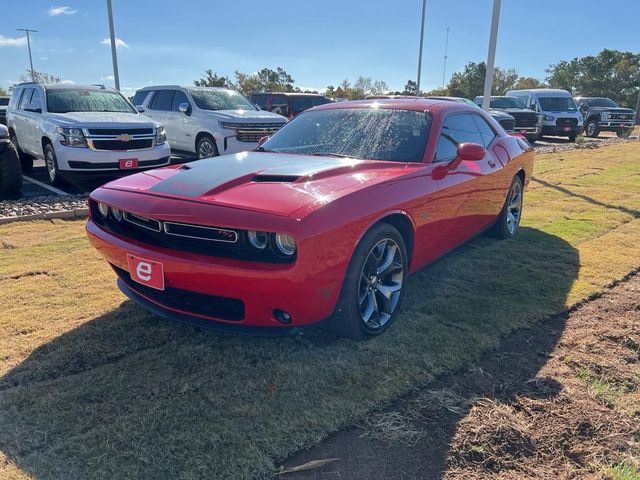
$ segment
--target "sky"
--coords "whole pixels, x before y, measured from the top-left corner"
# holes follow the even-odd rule
[[[282,67],[294,77],[296,86],[321,90],[348,78],[352,83],[359,76],[385,81],[392,90],[401,90],[408,79],[416,78],[422,0],[325,0],[321,3],[298,0],[237,0],[226,2],[209,0],[155,1],[113,0],[121,89],[127,96],[142,86],[157,84],[190,84],[209,68],[220,74],[232,76],[235,70],[251,74],[265,67]],[[610,0],[611,8],[602,8],[602,0],[502,0],[496,59],[496,66],[515,69],[522,75],[544,78],[546,67],[559,61],[597,53],[604,48],[640,52],[640,0]],[[106,0],[21,0],[0,0],[0,86],[6,89],[29,68],[26,38],[17,28],[31,28],[39,31],[31,36],[34,69],[56,75],[69,82],[113,84]],[[469,62],[486,60],[493,0],[427,0],[421,89],[428,90],[442,86],[446,27],[450,28],[446,78]]]

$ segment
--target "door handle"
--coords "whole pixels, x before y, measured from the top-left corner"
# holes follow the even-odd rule
[[[495,168],[496,164],[494,160],[493,159],[489,159],[488,161],[488,165],[492,168]]]

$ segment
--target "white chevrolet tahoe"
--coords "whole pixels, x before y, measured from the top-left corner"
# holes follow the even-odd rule
[[[172,85],[146,87],[138,90],[133,98],[133,104],[151,118],[164,124],[169,144],[173,152],[182,152],[204,158],[256,149],[260,137],[271,135],[286,123],[287,119],[279,114],[259,110],[238,92],[224,88],[208,87],[184,87]]]
[[[170,152],[163,126],[139,113],[126,98],[117,91],[103,86],[85,86],[61,84],[46,85],[33,83],[24,83],[16,86],[13,91],[7,112],[7,123],[11,139],[18,151],[24,172],[32,168],[34,158],[44,158],[51,183],[59,183],[63,178],[109,176],[170,164]]]

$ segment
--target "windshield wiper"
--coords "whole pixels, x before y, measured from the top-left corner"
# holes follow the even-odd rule
[[[329,157],[346,158],[354,158],[353,156],[342,154],[329,152],[327,153],[323,153],[319,152],[317,153],[311,153],[308,155],[317,156],[325,156]]]
[[[267,149],[261,146],[258,146],[255,150],[255,151],[262,152],[276,152],[273,150]]]

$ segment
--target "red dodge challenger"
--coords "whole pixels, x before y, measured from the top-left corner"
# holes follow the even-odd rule
[[[257,334],[291,333],[323,320],[339,335],[360,339],[380,334],[392,324],[400,308],[409,275],[487,228],[498,238],[507,239],[516,236],[522,213],[523,188],[531,179],[534,153],[524,140],[508,135],[491,117],[475,107],[444,101],[407,98],[327,104],[304,112],[264,142],[256,150],[143,172],[113,181],[91,192],[88,239],[117,272],[119,288],[132,300],[158,315],[206,326]]]

